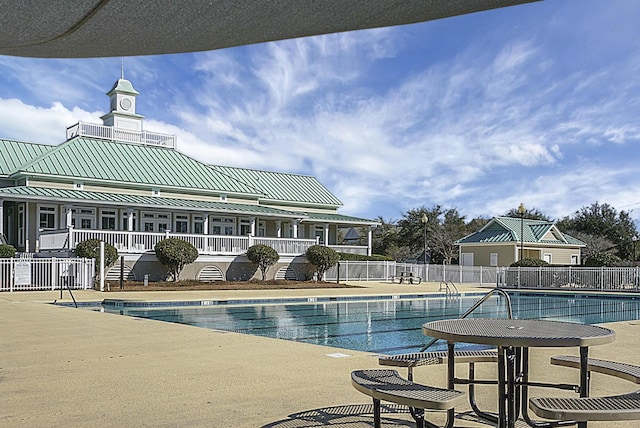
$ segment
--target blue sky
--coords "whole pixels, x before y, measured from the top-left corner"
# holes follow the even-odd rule
[[[466,218],[499,216],[522,202],[558,219],[594,202],[608,203],[640,220],[640,2],[633,0],[549,0],[540,2],[418,24],[298,39],[200,53],[124,58],[124,74],[139,92],[137,112],[145,116],[145,129],[178,135],[178,150],[207,163],[313,175],[345,203],[340,213],[369,218],[399,219],[409,209],[439,204],[446,208],[456,207]],[[106,93],[120,76],[121,58],[67,60],[33,59],[0,56],[0,138],[52,144],[63,142],[66,128],[80,120],[101,123],[99,117],[109,109]]]

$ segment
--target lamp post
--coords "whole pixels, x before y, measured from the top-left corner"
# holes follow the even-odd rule
[[[428,217],[425,212],[421,217],[421,221],[423,224],[423,251],[424,275],[423,277],[426,282],[427,276],[426,257],[427,243],[427,239],[426,241],[427,233],[426,235],[427,229]]]
[[[638,237],[639,236],[635,235],[632,237],[633,245],[633,260],[635,263],[637,259],[636,256],[636,243],[638,239]]]
[[[526,208],[523,203],[521,203],[518,208],[517,210],[520,215],[521,222],[520,245],[520,255],[518,259],[519,260],[524,259],[523,244],[524,220],[524,216],[526,212]]]

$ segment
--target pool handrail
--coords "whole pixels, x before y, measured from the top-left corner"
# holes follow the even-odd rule
[[[499,294],[503,296],[506,300],[507,304],[508,319],[513,319],[512,306],[510,297],[507,292],[502,289],[498,287],[491,290],[487,293],[466,311],[459,318],[465,318],[468,316],[483,303],[487,300],[494,294]],[[423,352],[439,340],[436,338],[434,338],[421,348],[419,352]]]

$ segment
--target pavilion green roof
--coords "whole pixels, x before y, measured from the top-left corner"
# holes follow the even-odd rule
[[[39,156],[54,148],[54,146],[41,144],[29,143],[7,140],[0,140],[0,176],[8,176],[18,168]]]
[[[378,222],[372,222],[371,220],[339,214],[331,213],[321,213],[309,212],[305,213],[307,218],[317,221],[324,221],[332,223],[346,223],[350,224],[355,223],[362,223],[368,225],[375,224]]]
[[[263,194],[262,199],[277,201],[282,201],[306,204],[315,204],[328,205],[337,207],[342,205],[342,202],[338,199],[318,181],[315,177],[304,175],[241,168],[215,165],[210,167],[215,171],[221,172],[235,179],[252,187],[258,192]]]
[[[228,175],[215,171],[208,166],[172,149],[88,138],[76,137],[47,151],[30,162],[16,169],[18,174],[37,176],[48,176],[87,180],[102,181],[184,189],[206,190],[228,194],[246,194],[254,196],[260,196],[254,188]]]
[[[558,245],[563,245],[585,246],[583,242],[571,236],[560,231],[553,222],[539,220],[514,218],[515,217],[497,217],[493,219],[479,231],[471,234],[457,241],[458,244],[484,243],[502,243],[519,242]],[[549,231],[553,238],[549,240]]]

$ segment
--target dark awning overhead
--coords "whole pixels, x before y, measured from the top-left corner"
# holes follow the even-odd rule
[[[415,23],[530,2],[535,0],[337,0],[270,0],[266,1],[210,0],[177,1],[173,0],[72,0],[41,1],[35,0],[0,0],[0,54],[33,57],[68,58],[123,56],[202,51],[284,39],[354,30]]]

